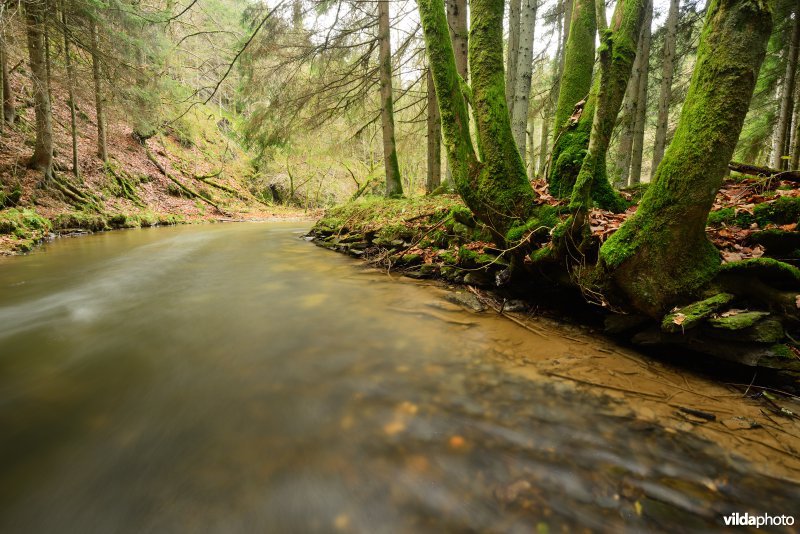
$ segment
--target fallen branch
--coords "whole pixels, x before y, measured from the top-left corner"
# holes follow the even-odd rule
[[[782,171],[775,169],[737,162],[728,162],[728,168],[733,171],[748,175],[776,178],[782,180],[786,180],[800,183],[800,170]]]

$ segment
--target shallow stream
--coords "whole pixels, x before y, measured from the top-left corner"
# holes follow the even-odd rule
[[[646,383],[632,374],[652,372],[652,365],[571,329],[548,322],[535,323],[538,335],[495,315],[470,313],[447,301],[445,288],[386,275],[300,239],[306,223],[263,223],[135,230],[58,240],[25,257],[0,259],[0,531],[21,533],[204,532],[703,532],[723,529],[723,515],[735,512],[793,514],[800,521],[800,485],[769,470],[770,456],[751,458],[733,442],[694,429],[704,423],[689,420],[667,425],[660,420],[658,387],[644,390],[642,400],[624,392]],[[600,362],[577,383],[546,374],[577,369],[588,361]],[[690,388],[712,399],[725,396],[693,377],[669,399]],[[583,386],[603,380],[603,372],[625,380],[606,392]],[[736,399],[719,407],[738,417]]]

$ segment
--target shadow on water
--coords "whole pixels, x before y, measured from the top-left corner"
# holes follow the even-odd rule
[[[799,486],[760,474],[722,448],[699,438],[619,415],[619,399],[590,395],[562,382],[531,380],[511,372],[497,357],[498,350],[514,350],[521,343],[491,319],[453,309],[433,287],[393,280],[300,240],[296,223],[141,230],[54,242],[46,252],[0,262],[0,530],[12,532],[424,532],[708,531],[722,528],[722,515],[734,512],[779,514],[797,512]],[[559,337],[525,349],[553,357],[581,350]]]

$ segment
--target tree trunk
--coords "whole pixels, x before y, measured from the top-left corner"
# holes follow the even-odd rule
[[[516,65],[516,76],[513,81],[515,88],[512,94],[511,121],[513,136],[524,163],[526,151],[526,128],[528,120],[529,101],[532,73],[533,47],[535,25],[538,0],[524,0],[521,7],[519,32],[518,53]]]
[[[15,101],[13,90],[11,86],[8,65],[8,58],[6,48],[6,40],[4,35],[0,35],[0,75],[2,75],[2,103],[3,117],[8,124],[14,124],[16,118]]]
[[[626,90],[634,61],[643,23],[645,23],[649,0],[618,0],[610,26],[603,34],[599,51],[600,67],[599,78],[593,91],[596,95],[596,102],[588,147],[571,196],[570,210],[574,213],[583,212],[577,220],[578,225],[583,225],[585,214],[588,210],[592,194],[598,190],[602,195],[609,194],[605,189],[609,187],[606,172],[606,158],[611,136]]]
[[[630,172],[628,183],[629,187],[641,181],[641,173],[644,143],[644,137],[647,115],[647,95],[649,75],[649,56],[651,41],[651,30],[653,5],[651,0],[647,5],[646,17],[642,28],[641,67],[638,82],[636,117],[633,130],[633,142]]]
[[[535,137],[535,120],[532,116],[528,121],[526,130],[527,138],[527,149],[528,153],[527,160],[527,171],[529,180],[535,179],[536,173],[537,151]]]
[[[632,74],[629,80],[623,102],[623,108],[620,123],[620,130],[615,163],[616,170],[618,174],[616,180],[619,186],[623,187],[627,185],[630,170],[631,154],[633,142],[633,124],[635,121],[637,104],[636,99],[638,95],[640,62],[641,62],[640,49],[639,49],[635,60]],[[641,48],[641,39],[639,43]]]
[[[539,152],[539,159],[538,172],[541,176],[545,173],[545,169],[547,164],[549,136],[549,125],[552,119],[547,115],[543,115],[541,122],[541,128]]]
[[[790,164],[790,168],[793,170],[800,170],[800,84],[796,84],[796,89],[795,102],[796,102],[793,122],[794,124],[794,133],[792,145],[792,156]]]
[[[447,0],[447,18],[453,47],[455,55],[456,70],[464,81],[468,81],[468,38],[467,15],[467,4],[466,0]]]
[[[506,243],[508,230],[529,219],[536,210],[536,196],[527,179],[522,161],[512,138],[508,109],[505,102],[503,52],[503,0],[473,0],[471,14],[472,21],[469,44],[469,59],[473,101],[480,144],[483,150],[483,161],[479,161],[473,149],[469,127],[469,118],[463,93],[464,87],[457,72],[443,4],[436,0],[417,0],[441,115],[445,147],[456,188],[466,204],[481,221],[485,223],[501,247]]]
[[[102,80],[101,63],[99,55],[99,32],[95,20],[90,16],[91,49],[96,111],[97,131],[97,154],[103,162],[107,162],[106,127],[104,109],[104,98],[102,88]]]
[[[792,34],[788,50],[788,56],[785,74],[776,133],[773,148],[771,166],[777,169],[784,169],[788,167],[783,157],[787,153],[786,148],[791,122],[798,57],[798,50],[800,46],[800,9],[795,8]]]
[[[73,173],[75,177],[79,177],[79,161],[77,135],[77,128],[74,87],[75,87],[75,74],[70,53],[68,22],[65,3],[62,1],[61,10],[61,15],[63,30],[65,65],[67,73],[67,81],[71,123],[72,157],[72,161]]]
[[[568,120],[573,114],[578,103],[586,99],[590,90],[594,63],[596,24],[596,9],[594,0],[575,0],[572,10],[572,18],[565,53],[564,69],[561,78],[555,113],[552,165],[548,179],[551,195],[564,198],[570,195],[583,158],[583,152],[588,144],[589,130],[577,133],[581,139],[575,139],[576,133],[567,132]]]
[[[390,34],[389,0],[382,0],[378,3],[380,88],[382,103],[381,113],[383,141],[384,163],[386,178],[386,197],[402,196],[403,192],[396,149],[394,126],[393,103],[392,72]]]
[[[765,2],[749,0],[712,0],[708,7],[691,82],[674,138],[635,214],[602,245],[600,252],[600,267],[605,270],[608,294],[614,301],[657,318],[683,299],[693,296],[713,279],[719,270],[719,252],[708,239],[705,232],[707,217],[723,178],[737,142],[764,56],[771,28],[771,13]]]
[[[657,125],[656,129],[651,174],[651,181],[653,180],[657,168],[663,156],[666,140],[669,118],[669,107],[671,98],[674,67],[677,30],[677,23],[679,7],[679,0],[670,0],[669,13],[665,24],[666,28],[664,39],[662,77],[659,97]]]
[[[522,4],[522,0],[509,0],[510,13],[509,14],[509,33],[506,62],[505,96],[508,109],[513,109],[513,103],[515,94],[517,74],[517,68],[519,56],[520,34],[521,8]]]
[[[427,68],[427,175],[426,192],[430,193],[440,186],[441,180],[441,122],[431,69]]]
[[[566,51],[571,25],[574,0],[561,0],[563,7],[563,17],[561,21],[561,30],[562,28],[561,38],[559,42],[558,57],[558,83],[560,87],[561,79],[563,74],[566,57]],[[558,91],[556,91],[556,96],[558,96]]]
[[[606,18],[606,9],[605,0],[596,0],[595,4],[596,8],[596,21],[599,35],[600,35],[602,41],[602,35],[604,31],[608,28],[608,24]]]
[[[33,89],[36,130],[36,138],[34,152],[28,164],[30,168],[41,171],[44,176],[44,181],[48,181],[52,176],[53,150],[53,139],[51,105],[47,89],[48,84],[47,79],[44,37],[44,21],[45,15],[42,2],[35,0],[27,0],[25,6],[26,28]]]

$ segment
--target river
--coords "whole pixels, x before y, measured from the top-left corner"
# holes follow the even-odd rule
[[[572,328],[542,320],[532,333],[493,313],[473,314],[448,302],[445,288],[388,275],[300,239],[307,223],[251,223],[134,230],[57,240],[24,257],[0,259],[0,531],[17,533],[208,532],[703,532],[723,529],[725,514],[800,514],[800,489],[794,463],[778,466],[768,450],[799,448],[798,442],[780,438],[769,448],[747,448],[744,439],[714,438],[712,423],[676,418],[659,396],[670,394],[670,403],[693,401],[678,394],[709,396],[705,408],[735,416],[743,409],[757,417],[761,407],[740,394],[693,376],[645,389],[637,399],[637,384],[672,381],[676,372]],[[580,383],[547,374],[576,373],[592,360]],[[619,380],[606,391],[585,384],[603,380],[603,374]]]

